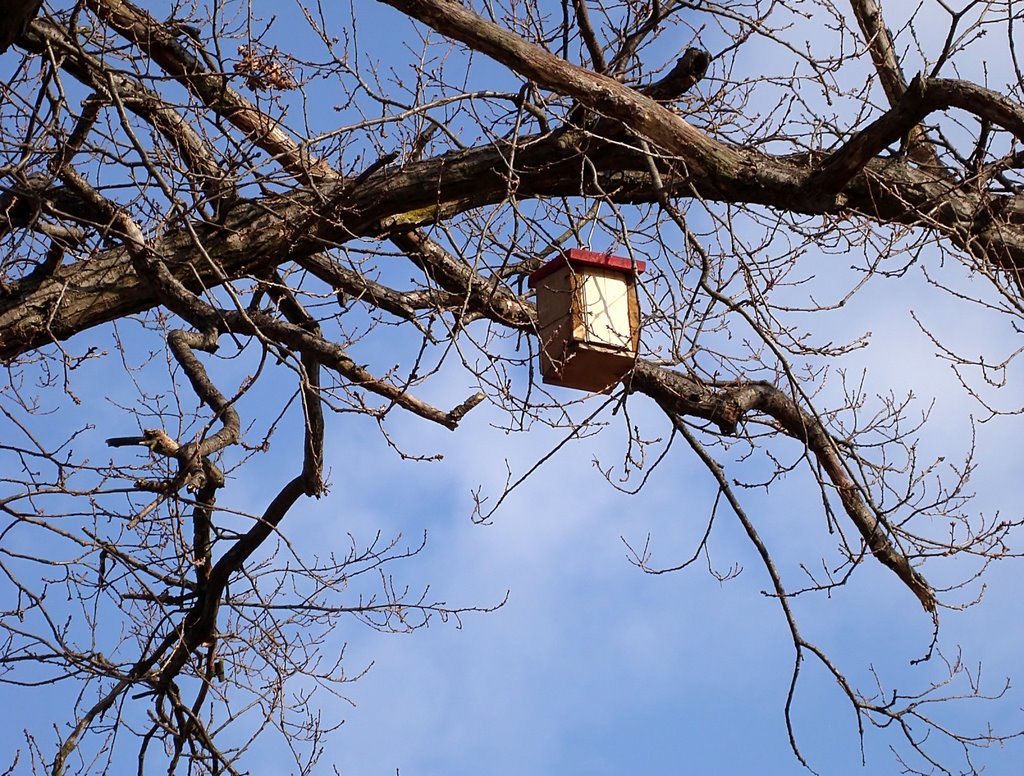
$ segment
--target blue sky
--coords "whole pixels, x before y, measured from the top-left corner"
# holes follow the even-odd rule
[[[564,776],[643,772],[788,774],[801,772],[789,748],[783,714],[795,653],[777,603],[762,594],[769,581],[733,514],[721,505],[709,547],[711,557],[682,572],[647,576],[630,563],[627,544],[640,548],[649,534],[655,566],[673,566],[690,557],[702,536],[716,496],[713,480],[679,439],[640,494],[627,497],[607,484],[594,462],[621,470],[625,418],[605,410],[602,433],[569,443],[508,498],[486,526],[472,522],[474,490],[493,499],[500,495],[508,467],[518,477],[561,441],[565,432],[537,423],[526,433],[506,434],[507,414],[486,403],[470,414],[456,434],[394,412],[387,423],[389,433],[406,452],[445,457],[434,463],[404,462],[384,441],[372,421],[351,415],[328,416],[327,463],[332,490],[326,499],[299,504],[287,522],[286,535],[300,553],[345,549],[350,534],[365,542],[378,531],[415,546],[425,531],[429,542],[421,555],[394,568],[398,579],[452,605],[487,607],[509,596],[504,608],[402,635],[377,633],[350,619],[334,630],[324,648],[329,655],[344,649],[351,674],[373,664],[366,676],[345,688],[348,701],[323,696],[325,720],[345,720],[322,754],[322,771],[358,774],[558,773]],[[909,314],[963,348],[994,358],[1016,347],[1009,319],[954,300],[924,281],[917,267],[904,278],[873,284],[844,309],[820,317],[813,333],[823,339],[871,330],[871,345],[839,362],[853,377],[865,369],[870,405],[876,394],[914,392],[921,411],[934,404],[920,454],[958,457],[969,445],[972,414],[979,414]],[[868,559],[846,588],[795,603],[805,637],[823,647],[854,683],[868,689],[873,666],[888,688],[919,692],[942,675],[936,664],[910,665],[929,648],[931,622],[892,574]],[[888,749],[894,731],[867,730],[863,768],[852,709],[819,664],[805,661],[793,713],[799,745],[812,767],[824,774],[897,773]],[[1024,647],[1019,561],[996,565],[984,604],[964,612],[943,612],[941,647],[951,659],[960,643],[968,666],[981,662],[992,690],[1019,669]],[[836,545],[825,526],[819,497],[807,472],[799,469],[765,491],[744,490],[745,507],[790,580],[798,579],[799,563],[815,564]],[[977,427],[979,468],[973,477],[972,514],[1020,516],[1015,490],[1024,445],[1020,419],[1008,418]],[[104,459],[103,437],[124,432],[115,401],[131,401],[131,387],[110,385],[109,373],[99,364],[82,368],[73,378],[86,406],[56,400],[63,421],[96,425],[85,441]],[[23,722],[0,729],[0,753],[22,746],[21,727],[28,726],[44,740],[49,721],[60,721],[72,688],[26,692],[3,687],[3,705],[23,707]],[[357,0],[362,50],[405,73],[411,53],[394,45],[407,28],[394,12]],[[282,459],[295,440],[283,434],[265,458],[257,457],[230,488],[234,505],[259,512],[283,481]],[[992,721],[1003,730],[1024,727],[1021,695],[1014,690],[1004,702],[982,705],[961,704],[940,712],[952,724]],[[854,259],[810,250],[800,264],[815,279],[799,291],[829,293]],[[423,397],[451,407],[477,389],[464,371],[447,367],[423,389]],[[629,413],[646,438],[668,440],[670,427],[651,401],[634,396]],[[409,359],[417,346],[397,332],[374,340],[379,365]],[[989,293],[975,278],[926,251],[921,263],[951,284]],[[1023,746],[1016,742],[978,757],[995,774],[1019,770]],[[340,121],[324,83],[308,117],[315,127],[333,127]],[[765,468],[764,458],[736,464],[740,448],[713,451],[730,472],[753,478]],[[82,335],[70,344],[115,347],[110,327]],[[275,30],[284,50],[295,33],[288,6]],[[282,753],[269,744],[260,753],[263,772],[275,772]],[[995,396],[1009,406],[1019,402],[1019,381]],[[721,583],[705,570],[709,561],[719,573],[741,567],[737,578]],[[839,398],[837,377],[822,388],[822,406]],[[477,58],[473,77],[485,84],[495,71]],[[154,386],[166,377],[166,367],[155,362],[145,374]],[[771,449],[788,461],[798,455],[795,445],[784,441]],[[244,416],[259,417],[259,393],[239,407]],[[570,408],[579,419],[596,409],[599,397]],[[580,394],[552,388],[555,400],[579,401]],[[238,381],[245,361],[221,367]],[[121,334],[141,337],[130,322]],[[524,371],[512,375],[522,393]]]

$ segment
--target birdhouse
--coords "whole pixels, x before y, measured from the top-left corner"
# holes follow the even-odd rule
[[[639,346],[639,307],[635,284],[636,276],[645,269],[645,263],[589,250],[569,249],[530,275],[527,284],[535,290],[540,340],[540,365],[544,383],[591,391],[609,392],[634,366]]]

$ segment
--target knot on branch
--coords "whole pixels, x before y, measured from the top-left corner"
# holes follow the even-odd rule
[[[703,78],[712,59],[711,55],[706,51],[695,48],[688,48],[665,77],[641,89],[642,93],[654,100],[661,101],[669,101],[677,99],[687,92]]]
[[[451,410],[447,415],[447,421],[445,425],[452,430],[456,428],[465,415],[481,403],[487,397],[482,391],[478,391],[467,399]]]
[[[45,195],[51,183],[49,176],[36,172],[12,182],[0,198],[0,214],[7,227],[23,227],[40,215]]]
[[[146,429],[141,436],[114,437],[106,439],[106,444],[111,447],[138,446],[147,447],[152,453],[170,457],[176,456],[180,449],[180,444],[162,429]]]

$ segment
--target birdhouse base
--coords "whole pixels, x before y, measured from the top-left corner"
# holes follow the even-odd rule
[[[569,341],[562,354],[550,354],[541,350],[541,372],[544,383],[596,393],[609,393],[634,367],[636,360],[635,353],[594,344]]]

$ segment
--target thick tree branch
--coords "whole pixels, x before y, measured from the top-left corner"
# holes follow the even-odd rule
[[[439,289],[417,290],[402,292],[372,280],[363,273],[342,265],[324,252],[307,256],[295,256],[296,263],[339,293],[343,294],[346,300],[351,299],[388,312],[397,317],[411,322],[426,334],[418,319],[423,310],[434,310],[457,309],[463,300],[455,295]]]
[[[807,186],[827,196],[833,196],[844,188],[876,156],[918,124],[930,111],[925,101],[926,85],[922,78],[918,77],[911,84],[909,89],[894,103],[894,107],[857,134],[825,159],[807,181]]]
[[[174,649],[160,667],[159,674],[152,682],[159,691],[165,691],[181,671],[189,657],[204,643],[212,638],[224,591],[232,575],[238,572],[252,553],[270,536],[294,504],[306,492],[305,477],[301,474],[286,484],[272,501],[262,516],[213,566],[209,574],[205,592],[185,617],[179,633],[175,634]]]
[[[500,147],[486,146],[413,163],[349,189],[333,209],[324,209],[324,193],[310,190],[243,203],[231,210],[223,226],[194,222],[188,230],[170,231],[149,240],[150,247],[188,288],[195,290],[219,285],[226,278],[242,277],[359,237],[403,232],[465,210],[502,201],[507,195],[508,162]],[[714,200],[768,205],[803,213],[843,213],[854,211],[879,221],[945,227],[949,233],[963,235],[996,267],[1024,266],[1024,231],[1019,224],[978,220],[979,213],[1000,213],[999,199],[961,191],[944,203],[935,201],[934,178],[894,160],[874,160],[839,195],[829,198],[806,186],[808,170],[802,159],[771,157],[743,150],[744,165],[732,175],[707,177],[668,167],[660,173],[667,196],[695,195]],[[128,268],[124,248],[115,248],[82,262],[59,267],[50,277],[30,277],[10,285],[8,296],[0,301],[0,359],[8,360],[51,342],[60,341],[99,324],[152,308],[158,302],[146,284]],[[601,195],[621,203],[658,201],[645,157],[620,146],[605,147],[584,133],[568,131],[522,139],[515,161],[519,197]],[[580,147],[587,145],[597,167],[597,189],[580,177]],[[196,260],[193,234],[200,240],[216,269]]]
[[[293,351],[307,355],[346,378],[355,386],[387,399],[393,404],[453,431],[466,413],[462,408],[465,402],[449,412],[442,411],[407,392],[404,387],[398,386],[374,375],[363,366],[356,363],[341,346],[295,324],[275,319],[260,311],[241,312],[230,310],[220,310],[218,316],[223,330],[241,334],[266,337]]]
[[[206,370],[193,351],[197,349],[212,353],[217,350],[217,335],[211,330],[204,332],[174,330],[168,334],[168,343],[172,353],[185,373],[195,393],[214,413],[215,419],[221,422],[222,426],[217,432],[203,439],[197,448],[178,453],[183,456],[189,455],[199,459],[203,459],[237,442],[240,436],[240,419],[231,401],[220,392],[209,377]],[[189,461],[182,461],[183,465],[188,467]]]
[[[535,315],[532,305],[506,289],[502,280],[496,276],[486,280],[465,264],[454,257],[418,230],[392,233],[391,241],[406,253],[413,262],[423,269],[427,277],[461,301],[466,311],[479,314],[508,326],[531,331],[535,325]]]
[[[897,105],[907,88],[907,81],[899,62],[891,32],[885,24],[880,8],[876,0],[850,0],[851,6],[866,43],[880,81],[891,106]],[[919,126],[908,129],[908,149],[910,158],[943,177],[945,171],[938,159],[935,149]]]
[[[884,91],[891,105],[897,103],[907,89],[907,83],[897,56],[891,32],[885,24],[880,8],[875,0],[851,0],[850,4],[867,45]]]
[[[591,22],[587,5],[587,0],[572,0],[576,16],[577,25],[590,57],[594,72],[604,73],[607,68],[602,49]]]
[[[632,130],[653,141],[661,148],[678,156],[691,174],[701,176],[733,176],[743,156],[735,149],[713,140],[680,117],[651,99],[609,77],[588,71],[525,41],[516,35],[482,18],[454,0],[379,0],[426,24],[442,34],[460,41],[500,62],[521,75],[546,87],[572,97],[601,115],[616,119]]]

